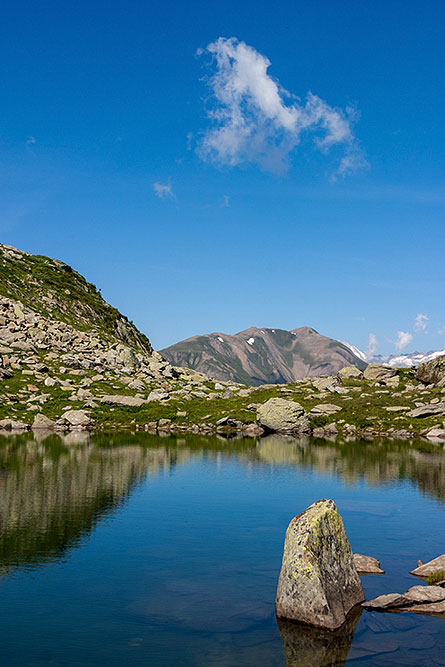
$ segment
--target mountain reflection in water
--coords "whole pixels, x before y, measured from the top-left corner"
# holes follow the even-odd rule
[[[400,483],[441,505],[445,499],[445,451],[443,446],[420,442],[345,442],[270,436],[259,439],[226,439],[215,436],[153,436],[145,434],[57,434],[43,433],[0,434],[0,578],[1,590],[20,573],[36,571],[42,565],[61,563],[79,548],[86,550],[100,523],[124,510],[137,490],[165,477],[174,481],[173,473],[196,468],[196,478],[185,475],[182,485],[190,480],[191,500],[211,492],[214,477],[202,491],[199,476],[228,467],[236,474],[255,473],[253,486],[246,493],[256,493],[251,504],[253,521],[250,533],[237,524],[240,494],[226,507],[225,539],[236,541],[224,551],[209,542],[209,526],[222,507],[221,500],[209,498],[209,518],[192,517],[191,525],[181,526],[184,542],[176,554],[165,534],[159,536],[159,545],[146,546],[147,569],[138,573],[124,572],[133,589],[120,592],[128,616],[138,626],[153,628],[149,643],[164,642],[150,665],[166,665],[178,660],[172,627],[184,641],[208,642],[208,652],[199,660],[193,650],[183,664],[240,665],[283,665],[283,657],[288,667],[352,664],[399,664],[401,646],[411,644],[411,651],[426,651],[430,662],[406,662],[402,664],[445,664],[440,661],[438,619],[413,618],[413,614],[395,615],[354,612],[339,633],[329,633],[282,621],[274,624],[274,594],[285,525],[276,527],[275,509],[263,519],[271,504],[263,483],[269,473],[296,472],[323,477],[310,488],[311,502],[325,493],[324,486],[329,479],[331,493],[342,493],[343,510],[361,513],[352,528],[359,532],[363,514],[368,512],[384,521],[395,496],[350,496],[343,491],[362,484],[382,491]],[[253,560],[248,546],[255,535],[270,550]],[[18,654],[14,662],[12,647],[5,664],[47,664]],[[97,648],[100,660],[88,662],[80,649],[72,664],[102,664],[104,645]],[[157,535],[166,526],[162,518],[145,525]],[[369,585],[375,594],[396,583],[381,584],[374,579]],[[127,655],[111,652],[106,664],[115,665]],[[413,537],[402,535],[413,559]],[[272,539],[275,531],[279,531],[278,548]],[[277,654],[278,629],[283,647]],[[66,657],[54,661],[55,665],[65,664]],[[304,510],[292,501],[292,511]],[[405,557],[398,542],[395,551]],[[245,553],[236,553],[236,548],[245,548]],[[393,662],[383,656],[395,655]]]
[[[100,517],[113,511],[147,475],[163,474],[196,458],[235,458],[250,465],[296,466],[334,474],[352,484],[364,478],[368,484],[378,485],[402,479],[407,480],[423,492],[441,501],[445,501],[445,452],[442,446],[419,442],[415,445],[392,441],[335,443],[307,438],[299,439],[273,435],[259,439],[226,440],[215,437],[206,438],[195,436],[184,438],[118,434],[113,436],[76,433],[64,435],[29,433],[21,435],[3,435],[0,439],[0,566],[3,572],[16,565],[35,565],[60,556],[93,528]]]

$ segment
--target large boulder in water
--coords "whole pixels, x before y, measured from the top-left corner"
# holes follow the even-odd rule
[[[445,386],[445,355],[419,365],[416,374],[416,379],[426,384],[440,384],[441,386]]]
[[[280,398],[272,398],[257,408],[257,415],[258,423],[269,431],[284,433],[303,433],[310,430],[310,422],[303,407],[297,402]]]
[[[332,500],[319,500],[291,521],[286,533],[282,565],[278,585],[276,601],[276,611],[278,617],[301,622],[315,626],[334,630],[342,626],[352,608],[364,600],[364,593],[354,562],[353,555],[340,514]]]

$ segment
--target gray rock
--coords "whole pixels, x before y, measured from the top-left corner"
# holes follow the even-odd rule
[[[327,403],[325,404],[319,404],[315,406],[311,409],[310,413],[314,415],[327,415],[334,414],[342,410],[341,407],[334,404]]]
[[[332,392],[333,388],[339,385],[339,381],[338,377],[334,376],[328,376],[324,377],[312,378],[312,385],[320,391],[330,390]]]
[[[395,368],[372,363],[365,368],[363,375],[366,380],[372,383],[377,383],[387,385],[392,385],[398,383],[398,370]]]
[[[440,602],[445,600],[445,589],[436,585],[429,586],[421,585],[417,585],[410,588],[403,596],[414,603],[421,603]]]
[[[114,395],[104,395],[100,400],[101,403],[113,406],[137,407],[141,407],[145,403],[144,399],[132,396]]]
[[[402,595],[397,593],[382,595],[372,600],[364,602],[362,606],[371,609],[383,611],[409,612],[425,614],[432,614],[443,613],[445,610],[445,589],[438,586],[420,586],[412,587]]]
[[[376,559],[372,557],[364,555],[358,554],[354,554],[354,563],[359,574],[385,574],[384,570],[380,566],[380,562]]]
[[[427,385],[431,384],[436,385],[441,383],[445,378],[445,355],[419,365],[417,369],[416,376],[417,379]]]
[[[369,601],[363,602],[362,606],[368,609],[384,610],[403,606],[407,604],[406,598],[402,595],[398,593],[392,593],[388,594],[381,595]]]
[[[135,354],[132,349],[124,345],[119,345],[117,349],[120,361],[127,367],[132,368],[140,368],[140,362]]]
[[[428,416],[445,414],[445,403],[439,403],[437,404],[429,404],[420,406],[408,412],[407,415],[408,417],[419,418],[428,417]]]
[[[426,435],[427,439],[437,440],[441,440],[445,439],[445,429],[441,428],[431,428]]]
[[[159,389],[155,390],[154,390],[148,395],[147,402],[166,400],[169,398],[169,394],[163,390]]]
[[[23,430],[25,431],[30,429],[30,428],[29,424],[23,422],[11,420],[10,425],[11,430]]]
[[[338,371],[338,376],[342,379],[361,379],[363,376],[363,372],[355,366],[347,366]]]
[[[51,429],[56,426],[55,422],[39,412],[35,417],[31,428],[34,430],[39,429]]]
[[[89,415],[83,410],[69,410],[62,415],[62,419],[72,426],[81,426],[85,427],[91,425],[92,421]]]
[[[299,432],[307,432],[310,428],[310,423],[304,409],[299,403],[280,398],[272,398],[257,408],[257,418],[259,425],[270,431],[286,433]]]
[[[410,574],[421,577],[428,577],[433,574],[443,571],[445,571],[445,553],[428,562],[419,566],[410,572]]]
[[[279,617],[333,630],[337,629],[345,622],[347,614],[356,605],[364,600],[363,590],[354,563],[352,551],[344,527],[343,522],[333,500],[320,500],[292,520],[289,525],[286,534],[282,566],[279,579],[276,602],[276,612]]]

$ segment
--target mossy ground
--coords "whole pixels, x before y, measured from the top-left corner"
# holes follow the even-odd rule
[[[384,432],[391,429],[412,431],[414,435],[425,429],[442,424],[443,418],[435,416],[419,419],[409,418],[405,412],[388,412],[387,407],[403,405],[412,410],[416,401],[429,402],[434,398],[444,398],[440,388],[425,390],[414,378],[413,371],[401,371],[401,382],[397,387],[391,388],[373,386],[362,380],[347,380],[342,383],[353,391],[346,395],[319,393],[309,382],[261,388],[253,388],[248,396],[233,395],[225,398],[221,395],[211,400],[189,396],[187,401],[183,396],[173,395],[168,402],[156,401],[145,403],[140,407],[114,407],[101,404],[99,396],[106,394],[134,395],[135,391],[130,389],[119,377],[94,382],[86,388],[95,396],[96,407],[91,407],[91,415],[97,428],[131,427],[140,426],[163,419],[170,420],[172,424],[193,425],[214,424],[224,417],[247,424],[256,422],[255,405],[263,403],[273,397],[282,397],[299,402],[309,412],[316,405],[322,403],[334,403],[343,409],[335,414],[311,416],[311,427],[324,426],[335,421],[340,432],[344,424],[353,425],[362,430],[372,429]],[[76,400],[75,396],[83,378],[92,378],[95,371],[85,371],[81,378],[70,370],[56,375],[61,381],[71,381],[69,386],[46,387],[44,383],[26,375],[22,372],[16,372],[12,378],[2,381],[0,385],[0,419],[7,418],[32,423],[35,414],[39,412],[54,420],[58,419],[65,410],[84,408],[85,400]],[[202,388],[206,394],[214,393],[214,382],[209,380]],[[408,383],[415,386],[413,390],[402,394]],[[158,387],[154,383],[143,395]],[[46,398],[42,404],[38,400],[43,394]]]

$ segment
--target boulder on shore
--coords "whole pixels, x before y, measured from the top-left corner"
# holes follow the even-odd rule
[[[276,612],[278,617],[332,630],[341,627],[352,608],[364,600],[363,589],[354,562],[353,555],[341,517],[333,500],[319,500],[291,521],[286,533],[282,565],[278,585],[276,601]]]
[[[257,414],[258,424],[268,430],[273,432],[290,433],[303,433],[310,430],[310,425],[309,420],[304,409],[299,403],[281,398],[272,398],[257,408]]]

